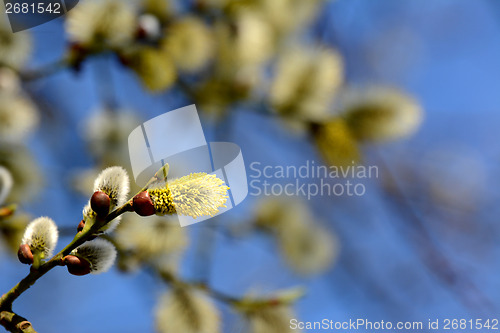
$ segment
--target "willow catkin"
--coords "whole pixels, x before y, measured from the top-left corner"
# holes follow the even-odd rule
[[[37,253],[41,253],[43,258],[47,258],[51,257],[54,250],[57,244],[58,238],[58,230],[56,225],[53,220],[47,217],[41,217],[30,222],[26,228],[25,232],[22,239],[21,243],[29,245],[31,250],[33,254]]]

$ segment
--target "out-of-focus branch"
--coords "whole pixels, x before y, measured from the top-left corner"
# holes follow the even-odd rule
[[[43,78],[51,75],[56,73],[61,70],[62,70],[71,66],[71,60],[65,56],[53,62],[39,67],[40,68],[21,70],[11,66],[5,63],[0,62],[0,67],[12,69],[11,70],[18,74],[22,81],[31,81]]]
[[[236,298],[210,288],[207,284],[201,283],[192,282],[188,282],[181,280],[175,276],[171,272],[157,270],[158,275],[162,278],[162,280],[171,285],[176,285],[181,286],[183,285],[202,290],[214,298],[222,302],[230,305],[238,302],[239,300]]]
[[[224,303],[233,304],[239,301],[239,299],[225,294],[209,287],[207,283],[201,282],[197,282],[187,281],[183,280],[175,275],[170,271],[159,269],[156,265],[144,262],[145,267],[151,272],[158,276],[166,283],[172,286],[186,286],[202,290],[214,298]],[[117,251],[120,256],[125,256],[130,255],[129,251],[125,250],[121,245],[113,236],[107,235],[100,236],[112,243],[115,247]]]
[[[453,262],[445,255],[439,249],[415,208],[400,185],[382,156],[378,154],[378,160],[384,171],[384,174],[394,186],[391,191],[384,189],[385,194],[393,204],[393,208],[406,218],[405,220],[410,222],[415,232],[415,245],[424,263],[432,273],[436,275],[440,280],[454,290],[455,293],[463,304],[474,311],[492,311],[493,306],[491,301],[478,289],[474,282],[455,266]]]
[[[50,63],[36,69],[27,70],[19,72],[20,78],[24,81],[32,81],[46,77],[56,73],[63,69],[67,68],[71,65],[67,57],[62,58],[52,63]]]

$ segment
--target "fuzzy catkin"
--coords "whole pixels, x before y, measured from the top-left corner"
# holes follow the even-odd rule
[[[43,258],[47,258],[51,257],[54,250],[57,244],[58,238],[58,230],[56,225],[53,220],[47,217],[41,217],[32,221],[26,228],[21,244],[25,244],[29,245],[31,250],[34,254],[38,252],[42,254]]]
[[[157,214],[159,215],[174,214],[174,213],[195,218],[203,216],[212,216],[218,213],[220,208],[225,206],[228,197],[227,192],[229,188],[225,185],[223,181],[212,174],[200,173],[195,173],[170,181],[166,186],[153,188],[148,190]]]
[[[72,255],[74,255],[87,260],[90,264],[91,274],[97,274],[104,273],[110,269],[114,263],[117,255],[117,252],[113,244],[101,238],[96,239],[85,243],[72,251]]]

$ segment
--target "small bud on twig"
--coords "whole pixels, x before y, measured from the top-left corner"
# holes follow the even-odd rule
[[[82,219],[78,225],[77,227],[77,231],[79,232],[83,231],[85,225],[85,221]]]
[[[66,255],[68,256],[64,257],[64,262],[67,267],[69,273],[74,275],[81,276],[88,274],[91,272],[90,263],[86,260],[73,255]]]
[[[100,217],[106,217],[109,213],[111,202],[110,197],[105,193],[101,191],[97,191],[92,195],[90,203],[92,210],[96,212],[96,214]]]
[[[28,244],[21,244],[19,247],[18,253],[18,258],[21,263],[26,264],[32,264],[33,262],[33,255],[30,248]]]
[[[129,191],[129,181],[127,173],[122,167],[110,167],[103,170],[96,178],[94,184],[94,194],[83,210],[83,219],[85,224],[90,227],[95,223],[97,219],[101,219],[107,216],[115,208],[124,204]],[[116,227],[120,220],[120,216],[119,216],[109,223],[106,224],[98,231],[103,232],[107,232],[111,231]]]
[[[133,208],[136,213],[141,216],[147,216],[154,215],[155,213],[155,208],[153,202],[150,197],[148,191],[143,191],[135,196],[133,199]]]

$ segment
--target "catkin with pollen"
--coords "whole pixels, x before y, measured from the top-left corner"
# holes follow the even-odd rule
[[[171,181],[163,187],[149,189],[148,192],[154,206],[157,215],[176,214],[195,218],[203,216],[213,216],[219,212],[219,208],[224,207],[228,197],[227,192],[230,188],[225,185],[223,180],[219,179],[216,175],[203,173],[194,173]]]
[[[169,187],[165,187],[163,188],[159,188],[148,190],[150,196],[152,200],[157,215],[175,214],[176,212],[173,202],[171,191]]]

